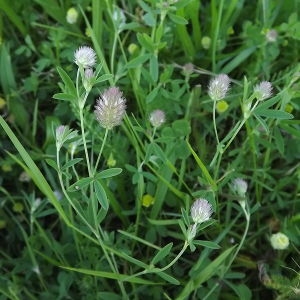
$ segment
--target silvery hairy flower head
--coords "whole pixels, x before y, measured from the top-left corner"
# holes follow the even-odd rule
[[[256,94],[257,100],[261,101],[268,98],[272,96],[272,84],[270,82],[266,81],[262,81],[262,82],[258,84],[254,87],[254,91]]]
[[[240,178],[237,178],[233,180],[232,184],[232,188],[234,192],[238,195],[244,198],[247,191],[248,185],[246,181]]]
[[[218,75],[210,81],[208,88],[208,93],[211,99],[215,101],[221,100],[224,99],[230,87],[230,79],[228,75],[224,74],[219,74],[221,75]]]
[[[86,68],[92,68],[96,63],[96,54],[94,50],[90,47],[86,46],[81,46],[75,51],[74,56],[74,61],[79,67]]]
[[[151,112],[149,119],[150,122],[153,127],[158,127],[165,123],[165,115],[164,111],[160,110],[153,110],[155,111]]]
[[[97,120],[101,126],[107,129],[111,129],[115,126],[120,125],[123,118],[125,114],[126,104],[126,100],[123,96],[122,92],[120,91],[118,87],[110,87],[101,94],[97,101],[95,108],[95,115]]]
[[[213,209],[211,204],[205,199],[199,198],[200,199],[196,199],[191,207],[190,213],[193,220],[196,224],[202,223],[203,222],[209,220],[213,212]]]

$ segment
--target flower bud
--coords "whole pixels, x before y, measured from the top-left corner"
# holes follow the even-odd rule
[[[289,238],[284,234],[280,232],[279,232],[275,234],[272,234],[270,239],[271,245],[275,250],[282,250],[286,249],[289,245]]]
[[[73,7],[69,8],[71,9],[68,9],[66,17],[67,22],[70,24],[74,24],[76,23],[78,18],[78,14],[77,10]]]
[[[233,180],[232,184],[232,188],[235,193],[241,197],[243,197],[244,198],[247,191],[248,185],[246,181],[240,178],[237,178]]]

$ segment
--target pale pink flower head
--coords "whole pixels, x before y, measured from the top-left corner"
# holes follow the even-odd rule
[[[158,127],[165,123],[165,115],[164,111],[160,110],[153,110],[155,111],[151,112],[149,119],[150,122],[153,127]]]
[[[254,87],[254,92],[256,93],[257,99],[261,101],[268,98],[272,96],[272,84],[270,82],[266,81],[262,81]]]
[[[230,79],[228,75],[224,74],[220,74],[218,75],[210,81],[208,88],[208,93],[211,99],[215,101],[218,101],[224,99],[230,87]]]
[[[101,94],[97,101],[94,112],[97,120],[101,126],[107,129],[111,129],[116,126],[121,124],[123,118],[125,114],[126,104],[126,100],[123,96],[122,92],[120,91],[118,87],[110,87]]]

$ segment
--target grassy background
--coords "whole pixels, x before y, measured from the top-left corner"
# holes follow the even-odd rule
[[[0,0],[0,86],[1,134],[0,240],[0,299],[263,299],[296,299],[299,294],[299,164],[300,150],[299,111],[300,82],[299,45],[300,36],[299,1],[187,0],[172,1],[36,0],[11,1]],[[58,175],[51,162],[56,156],[54,129],[62,123],[78,130],[81,126],[78,108],[73,102],[55,100],[52,96],[67,88],[58,71],[60,66],[75,83],[74,51],[81,45],[88,45],[95,49],[101,69],[100,75],[112,74],[94,87],[87,100],[83,113],[89,152],[96,160],[106,131],[97,124],[93,114],[95,99],[109,86],[119,86],[127,100],[127,115],[121,126],[110,131],[102,155],[101,170],[114,167],[124,170],[117,176],[101,179],[101,183],[111,208],[107,211],[97,207],[100,232],[94,231],[94,208],[86,191],[69,193],[73,206],[63,194]],[[242,102],[251,95],[255,85],[263,80],[270,81],[274,88],[274,97],[260,104],[260,110],[249,118],[226,151],[220,155],[214,131],[213,104],[207,93],[207,85],[213,75],[227,73],[232,80],[231,89],[226,99],[228,110],[216,114],[215,123],[220,140],[233,133],[243,116]],[[179,254],[185,241],[183,208],[188,213],[194,198],[205,197],[214,205],[214,221],[201,225],[198,237],[202,242],[193,253],[188,248],[177,262],[165,272],[161,271]],[[247,200],[251,209],[251,221],[245,240],[241,242],[247,223],[230,187],[231,180],[242,176],[248,183]],[[269,240],[271,233],[284,232],[291,239],[288,249],[281,251],[272,249]],[[155,109],[165,110],[166,123],[154,133],[148,115]],[[77,180],[70,166],[63,174],[66,188]],[[69,24],[65,18],[70,7],[74,7],[78,13],[77,23]],[[76,163],[79,179],[88,177],[85,160]],[[155,273],[150,267],[158,250],[161,256]],[[60,158],[65,165],[71,158],[66,146]],[[143,206],[144,195],[150,195],[155,203],[147,207]],[[75,157],[84,159],[84,148],[79,144]],[[272,29],[278,34],[273,41],[267,40]],[[215,153],[219,156],[217,162],[212,164]],[[172,249],[162,248],[173,242]]]

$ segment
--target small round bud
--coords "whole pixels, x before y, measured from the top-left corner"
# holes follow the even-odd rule
[[[142,205],[145,207],[150,207],[148,206],[153,205],[154,201],[155,201],[154,197],[153,197],[149,194],[145,194],[142,198]]]
[[[211,38],[207,36],[204,36],[201,40],[202,47],[207,50],[210,48],[211,44]]]
[[[221,100],[217,102],[216,107],[217,112],[221,114],[222,113],[226,111],[227,111],[228,107],[229,107],[228,103],[224,100]]]
[[[133,55],[137,53],[139,50],[139,46],[137,44],[133,43],[131,43],[130,45],[129,43],[128,49],[127,47],[129,54]]]
[[[69,24],[74,24],[76,23],[78,18],[78,14],[77,10],[73,7],[72,7],[70,8],[69,8],[67,12],[66,19]]]
[[[289,245],[289,238],[284,234],[280,232],[271,235],[270,240],[271,245],[273,249],[278,250],[282,250],[286,249]]]

